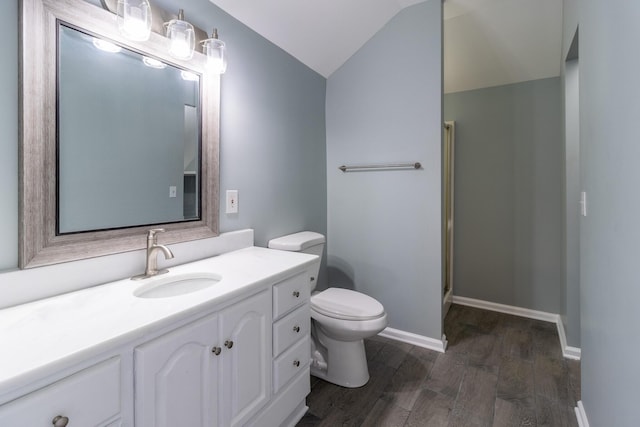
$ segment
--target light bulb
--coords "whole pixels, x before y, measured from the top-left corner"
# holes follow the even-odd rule
[[[227,63],[225,50],[226,50],[224,42],[218,39],[217,29],[214,29],[211,38],[207,39],[202,42],[203,48],[203,52],[207,57],[207,68],[212,72],[218,74],[222,74],[226,71]]]
[[[152,20],[151,7],[147,0],[118,0],[117,9],[117,18],[119,30],[126,38],[138,41],[146,41],[150,38]]]
[[[169,53],[176,58],[184,60],[188,60],[192,58],[195,45],[195,34],[194,27],[189,23],[183,20],[185,15],[181,9],[178,16],[178,19],[173,19],[166,24],[166,34],[170,41]]]

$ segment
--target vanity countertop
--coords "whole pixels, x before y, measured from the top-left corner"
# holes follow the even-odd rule
[[[133,292],[153,279],[135,281],[125,279],[5,309],[0,310],[0,403],[7,393],[62,369],[66,369],[86,359],[183,318],[211,309],[255,288],[259,288],[267,282],[273,283],[307,267],[317,261],[316,256],[292,252],[279,251],[256,247],[250,247],[214,257],[174,267],[164,277],[189,273],[214,273],[221,276],[221,280],[213,286],[188,294],[166,298],[137,298]]]

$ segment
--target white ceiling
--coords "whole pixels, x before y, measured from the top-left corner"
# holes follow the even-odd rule
[[[445,92],[453,92],[560,75],[562,8],[562,0],[446,0],[444,4],[444,42]],[[404,8],[425,0],[209,0],[323,76],[328,77],[345,62],[395,15]]]
[[[455,92],[538,79],[559,76],[561,69],[562,19],[562,0],[446,0],[444,11],[444,49],[445,93]]]

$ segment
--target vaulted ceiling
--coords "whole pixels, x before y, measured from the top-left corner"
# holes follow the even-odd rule
[[[556,76],[560,75],[562,11],[562,0],[446,0],[444,4],[444,64],[446,93]],[[402,9],[425,0],[210,0],[215,4],[323,76],[328,77],[354,54],[368,40]]]

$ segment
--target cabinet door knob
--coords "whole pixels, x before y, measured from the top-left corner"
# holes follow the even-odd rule
[[[315,277],[310,277],[310,281],[312,282],[315,281]]]
[[[69,418],[64,416],[58,415],[52,421],[52,425],[55,427],[64,427],[68,426]]]
[[[296,324],[293,328],[293,331],[297,333],[301,332],[300,331],[300,327],[297,325]]]
[[[297,298],[300,296],[300,292],[298,291],[293,291],[293,296]]]
[[[221,352],[221,348],[219,347],[212,347],[212,353],[216,355],[217,357]]]
[[[231,349],[232,348],[234,343],[233,342],[232,340],[228,340],[226,341],[225,341],[224,345],[229,349]]]
[[[299,367],[300,366],[300,362],[299,360],[295,360],[293,363],[293,364],[295,367]]]

